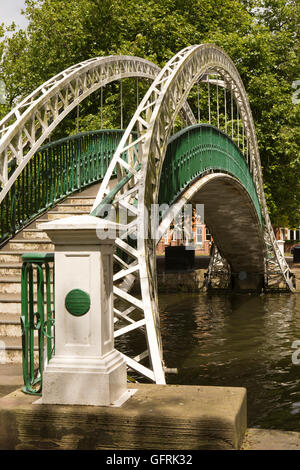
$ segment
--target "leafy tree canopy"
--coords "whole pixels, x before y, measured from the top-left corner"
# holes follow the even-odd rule
[[[265,190],[273,225],[294,227],[299,225],[300,179],[299,132],[299,105],[292,102],[293,89],[292,84],[299,79],[299,38],[300,8],[298,0],[168,0],[162,1],[152,0],[26,0],[25,14],[29,21],[27,31],[17,30],[13,24],[9,29],[12,35],[6,36],[4,26],[0,26],[0,79],[4,80],[6,87],[7,105],[0,105],[0,117],[6,114],[10,107],[52,76],[72,65],[92,57],[114,54],[136,55],[150,60],[162,66],[177,52],[188,45],[208,42],[217,44],[225,50],[235,63],[240,73],[249,97],[257,132],[263,170]],[[104,127],[119,127],[117,83],[106,92],[103,114]],[[80,110],[80,130],[87,130],[99,127],[99,101],[98,97],[85,101]],[[125,120],[130,118],[135,107],[133,82],[124,81],[127,114]],[[73,114],[56,132],[55,136],[76,133]],[[141,94],[146,85],[141,83]]]

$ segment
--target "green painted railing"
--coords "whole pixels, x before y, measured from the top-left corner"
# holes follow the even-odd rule
[[[65,197],[103,178],[110,162],[123,134],[122,130],[104,130],[83,133],[48,144],[40,148],[21,173],[0,205],[1,224],[0,229],[0,244],[4,242],[36,217],[56,204]],[[10,177],[15,168],[12,163],[9,170]]]
[[[205,172],[210,171],[223,171],[237,178],[246,189],[251,197],[262,225],[263,221],[259,202],[254,183],[247,164],[243,155],[239,149],[227,135],[218,129],[210,125],[203,124],[188,127],[173,136],[169,141],[162,171],[160,183],[159,202],[161,204],[165,203],[171,205],[188,186],[191,182]]]
[[[41,395],[42,389],[43,371],[45,360],[49,361],[54,351],[54,283],[51,279],[50,264],[54,262],[54,253],[27,253],[22,256],[23,261],[21,279],[21,317],[22,339],[22,360],[24,385],[22,389],[25,393],[37,395]]]
[[[52,207],[67,196],[103,178],[110,162],[123,134],[123,130],[102,130],[83,133],[48,144],[40,148],[17,179],[0,205],[0,245],[38,216]],[[162,173],[159,198],[159,202],[171,204],[191,181],[207,170],[219,170],[226,171],[239,179],[251,196],[260,217],[260,207],[254,185],[246,162],[238,147],[221,131],[209,125],[196,125],[185,129],[175,135],[170,139]],[[9,175],[13,173],[15,167],[13,162],[9,170]]]

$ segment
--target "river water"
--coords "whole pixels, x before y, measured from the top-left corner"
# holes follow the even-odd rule
[[[174,384],[246,387],[247,394],[248,427],[256,427],[296,431],[300,432],[300,365],[293,364],[292,359],[292,343],[296,340],[300,340],[300,294],[269,294],[265,295],[229,294],[224,295],[194,294],[162,294],[158,297],[161,316],[161,328],[165,362],[167,367],[177,367],[179,374],[167,374],[167,383]]]

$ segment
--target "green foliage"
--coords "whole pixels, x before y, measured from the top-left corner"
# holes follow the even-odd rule
[[[261,157],[266,195],[272,221],[277,226],[284,225],[295,226],[299,224],[300,174],[299,141],[299,105],[292,103],[292,83],[299,78],[299,41],[300,5],[296,0],[167,0],[163,2],[155,0],[26,0],[25,13],[29,22],[27,31],[16,31],[14,24],[10,28],[11,37],[5,36],[4,28],[0,24],[0,53],[2,60],[0,67],[0,79],[5,80],[8,103],[0,106],[0,118],[19,100],[27,95],[46,80],[72,65],[92,57],[113,54],[128,54],[146,58],[162,66],[177,52],[188,45],[209,42],[217,44],[227,52],[237,66],[248,94],[256,127]],[[120,128],[120,86],[117,82],[104,90],[105,105],[101,115],[100,106],[100,92],[85,100],[80,106],[79,127],[81,131],[97,128]],[[136,107],[136,82],[132,80],[123,80],[124,124],[127,125]],[[60,125],[54,133],[52,139],[76,133],[76,109]],[[197,114],[195,88],[189,98],[191,106]],[[140,99],[147,88],[147,83],[139,81]],[[207,99],[206,92],[202,90],[200,100],[203,106]],[[179,118],[174,125],[176,129],[183,125]]]

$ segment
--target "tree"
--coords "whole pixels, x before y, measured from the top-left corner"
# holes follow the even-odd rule
[[[262,0],[257,3],[260,9],[257,15],[259,28],[263,31],[261,43],[267,55],[267,59],[261,67],[260,75],[251,79],[248,88],[255,120],[258,124],[257,128],[267,196],[271,218],[275,226],[287,226],[294,227],[299,226],[300,178],[300,157],[299,152],[300,142],[299,119],[299,104],[293,103],[292,96],[293,92],[292,85],[299,76],[299,42],[300,4],[295,0]]]

